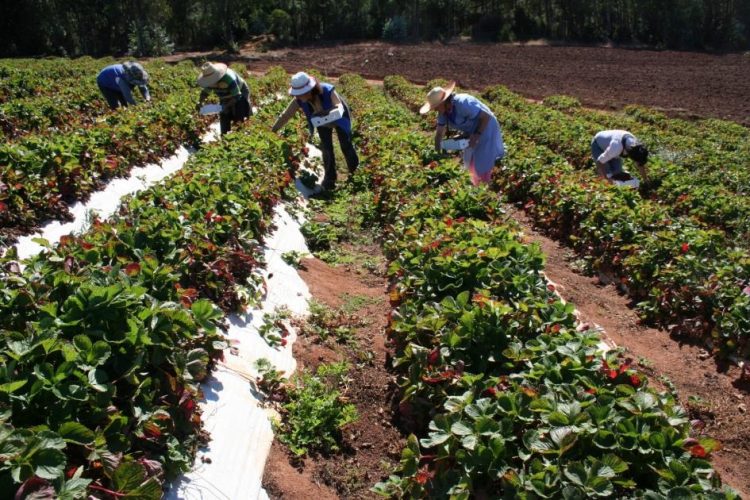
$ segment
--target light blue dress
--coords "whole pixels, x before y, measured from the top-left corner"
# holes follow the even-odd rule
[[[486,105],[471,95],[465,94],[455,94],[452,99],[453,106],[450,113],[440,113],[437,120],[438,125],[456,129],[469,135],[476,131],[479,124],[479,114],[482,110],[490,116],[485,130],[482,133],[477,145],[473,148],[467,148],[464,152],[464,162],[467,166],[474,162],[474,167],[478,173],[483,174],[491,170],[498,158],[502,158],[505,154],[502,133],[498,122],[496,118]]]

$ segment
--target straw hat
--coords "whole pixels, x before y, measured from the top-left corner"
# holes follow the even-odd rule
[[[298,72],[291,77],[291,85],[288,91],[289,94],[293,96],[298,96],[306,93],[313,89],[317,84],[316,79],[304,72]]]
[[[131,85],[142,86],[147,84],[149,80],[149,75],[140,63],[128,61],[122,64],[126,79]]]
[[[427,97],[427,101],[419,110],[420,114],[425,114],[434,109],[447,99],[453,91],[455,86],[455,82],[451,82],[444,88],[440,87],[436,87],[429,91]]]
[[[197,84],[202,87],[209,87],[214,85],[227,73],[227,65],[222,63],[213,63],[207,62],[202,65],[201,70],[201,74],[197,79]]]

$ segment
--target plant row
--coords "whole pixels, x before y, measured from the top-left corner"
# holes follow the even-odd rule
[[[722,232],[710,229],[690,217],[674,215],[663,206],[643,199],[633,190],[618,188],[597,180],[592,173],[574,168],[561,156],[512,129],[505,129],[508,153],[498,169],[494,180],[511,201],[522,203],[538,224],[557,237],[570,243],[587,261],[589,269],[614,276],[634,299],[645,318],[680,334],[712,340],[717,354],[749,356],[750,347],[750,255]],[[394,78],[386,87],[389,93],[402,96],[411,102],[418,98],[416,88]],[[503,108],[494,107],[499,117]],[[398,91],[390,92],[397,85]]]
[[[682,136],[682,141],[660,149],[659,135],[648,135],[646,139],[654,152],[649,161],[649,178],[641,190],[647,198],[661,205],[675,216],[682,215],[690,216],[709,225],[723,230],[741,242],[747,242],[750,234],[750,199],[747,195],[747,187],[750,183],[747,156],[739,155],[742,159],[731,162],[713,157],[705,151],[699,155],[691,155],[682,165],[674,161],[685,151],[699,147],[690,144],[697,140]],[[594,171],[590,150],[590,143],[594,133],[606,128],[624,128],[623,124],[612,118],[603,121],[603,114],[594,115],[590,113],[585,116],[569,115],[557,110],[530,102],[500,86],[487,90],[483,95],[491,104],[507,130],[521,133],[561,155],[575,167]],[[717,154],[719,150],[707,150]]]
[[[0,287],[0,444],[0,489],[6,492],[60,498],[104,497],[161,498],[163,484],[191,466],[196,448],[206,439],[196,401],[202,397],[199,385],[223,351],[223,314],[252,304],[263,292],[261,242],[270,228],[273,209],[291,180],[287,159],[290,147],[263,127],[249,123],[220,142],[197,153],[177,175],[127,201],[110,221],[95,220],[86,233],[65,238],[28,262],[22,272],[10,254],[2,258],[3,278]]]
[[[509,498],[617,496],[632,497],[677,495],[731,498],[734,494],[720,491],[720,481],[705,458],[719,445],[708,438],[692,438],[690,421],[671,395],[653,392],[629,360],[616,353],[602,359],[598,334],[577,323],[572,305],[562,303],[543,276],[544,259],[538,247],[522,244],[518,230],[506,224],[500,201],[489,189],[470,187],[467,176],[453,159],[437,158],[414,115],[366,87],[362,79],[342,76],[345,95],[358,111],[361,150],[367,153],[366,163],[389,264],[391,312],[387,329],[402,396],[400,416],[415,432],[403,454],[399,471],[374,489],[386,497],[437,498],[505,497]]]
[[[71,130],[95,126],[110,110],[96,83],[97,73],[109,62],[102,62],[92,70],[90,65],[82,65],[66,60],[57,60],[57,64],[64,66],[72,66],[77,69],[77,77],[66,80],[61,88],[49,93],[43,93],[23,98],[13,99],[0,105],[0,132],[4,135],[6,140],[16,140],[31,133],[45,135],[57,134]],[[177,92],[197,94],[195,82],[196,69],[191,62],[185,62],[172,66],[154,62],[143,64],[151,77],[149,88],[153,101],[158,102]]]

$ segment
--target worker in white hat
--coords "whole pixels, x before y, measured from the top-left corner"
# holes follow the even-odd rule
[[[342,105],[344,109],[343,116],[337,120],[317,128],[321,143],[320,147],[322,154],[325,172],[321,185],[324,190],[333,190],[337,179],[332,135],[335,128],[338,137],[339,143],[350,173],[353,174],[359,164],[359,159],[352,143],[352,128],[350,111],[344,99],[335,91],[335,87],[329,83],[319,82],[313,77],[304,72],[298,72],[291,77],[291,85],[288,92],[293,98],[285,110],[277,119],[271,129],[275,132],[282,128],[295,113],[301,110],[307,119],[310,132],[314,129],[312,118],[326,114],[337,106]]]
[[[137,86],[146,102],[150,102],[151,98],[148,87],[149,75],[140,63],[130,61],[120,64],[116,64],[108,66],[101,70],[97,77],[97,83],[99,88],[111,109],[115,109],[121,106],[125,107],[136,104],[132,91]]]
[[[202,89],[197,107],[201,107],[211,91],[218,96],[222,109],[219,114],[221,134],[225,134],[230,131],[232,122],[241,122],[252,116],[252,109],[250,101],[250,92],[247,83],[233,70],[225,64],[207,62],[201,66],[201,73],[197,79],[197,83]]]
[[[462,93],[454,94],[455,82],[452,82],[445,87],[436,87],[430,90],[427,96],[427,102],[419,109],[422,115],[434,110],[438,112],[437,125],[435,135],[435,148],[440,151],[442,142],[448,127],[458,130],[469,137],[469,144],[463,153],[464,164],[470,172],[472,183],[476,185],[489,182],[495,162],[503,157],[505,153],[502,133],[497,119],[486,105],[471,95]]]

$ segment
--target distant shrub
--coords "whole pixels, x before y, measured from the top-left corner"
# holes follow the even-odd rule
[[[392,18],[389,18],[384,25],[382,33],[382,38],[391,41],[401,41],[407,38],[407,34],[408,28],[406,19],[402,16],[397,15]]]
[[[137,57],[152,56],[160,56],[172,54],[174,51],[174,44],[171,40],[165,28],[157,24],[149,24],[139,29],[133,22],[128,37],[129,42],[128,49],[129,54]]]
[[[270,27],[270,32],[276,36],[279,40],[288,40],[290,37],[292,29],[292,18],[287,12],[281,9],[275,9],[271,12],[269,21]]]

